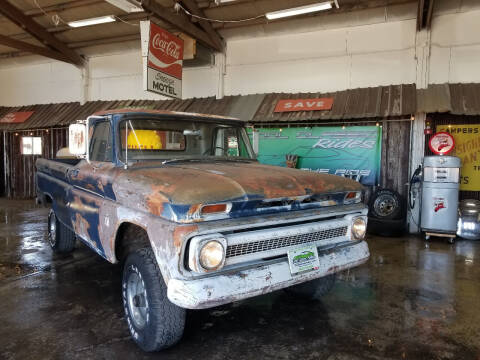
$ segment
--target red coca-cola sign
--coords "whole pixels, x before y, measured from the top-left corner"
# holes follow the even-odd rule
[[[182,79],[183,44],[183,40],[161,28],[152,22],[150,24],[149,50],[148,61],[148,66],[178,79]]]

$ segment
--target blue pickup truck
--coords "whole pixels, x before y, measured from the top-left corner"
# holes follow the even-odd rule
[[[48,239],[54,251],[69,252],[74,250],[76,239],[80,240],[109,262],[123,264],[122,296],[128,326],[133,339],[144,351],[155,351],[174,345],[183,335],[186,309],[208,308],[285,288],[293,293],[314,296],[324,293],[333,286],[335,273],[361,264],[369,258],[369,252],[365,237],[367,208],[363,203],[363,187],[357,182],[341,177],[259,164],[256,160],[243,122],[237,119],[207,115],[160,111],[127,109],[101,112],[69,127],[69,149],[62,149],[55,160],[39,159],[36,164],[38,201],[51,207],[48,219]]]

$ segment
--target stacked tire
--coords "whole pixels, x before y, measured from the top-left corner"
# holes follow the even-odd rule
[[[368,225],[367,229],[369,233],[377,235],[391,237],[400,236],[404,233],[406,225],[406,217],[407,211],[405,198],[401,196],[398,192],[388,189],[379,189],[374,193],[369,202],[369,206]]]

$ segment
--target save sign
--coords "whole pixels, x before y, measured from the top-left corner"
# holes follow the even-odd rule
[[[184,44],[182,39],[168,32],[152,22],[148,21],[141,21],[142,53],[144,57],[144,90],[151,91],[166,96],[174,98],[182,98],[182,68]]]
[[[283,99],[278,101],[274,110],[274,112],[285,112],[308,111],[331,110],[333,103],[333,98],[316,98],[312,99]]]

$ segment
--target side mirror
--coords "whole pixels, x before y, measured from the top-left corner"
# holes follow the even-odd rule
[[[86,155],[87,151],[87,125],[78,123],[76,124],[71,124],[69,127],[69,152],[73,155],[79,156]]]

